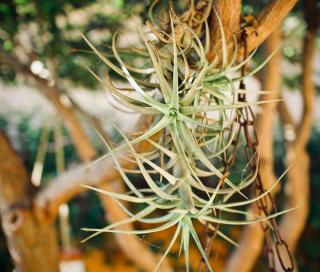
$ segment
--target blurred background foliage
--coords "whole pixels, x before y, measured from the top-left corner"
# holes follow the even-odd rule
[[[5,51],[14,51],[28,65],[29,59],[36,66],[38,59],[44,67],[44,74],[39,76],[46,77],[45,72],[48,68],[64,88],[82,87],[92,90],[98,89],[97,81],[83,68],[78,63],[90,65],[96,63],[95,69],[100,73],[108,72],[99,62],[96,56],[89,52],[80,34],[84,32],[94,44],[106,51],[111,42],[112,34],[118,30],[129,34],[134,31],[134,21],[147,19],[146,11],[150,1],[99,0],[93,1],[83,0],[71,1],[57,0],[53,1],[43,0],[1,0],[0,5],[0,42]],[[320,204],[319,200],[320,190],[320,128],[319,124],[314,129],[308,145],[308,150],[311,157],[311,179],[310,212],[308,222],[298,247],[297,259],[301,272],[313,272],[320,271]],[[301,69],[298,68],[301,61],[301,40],[305,33],[305,24],[299,3],[285,21],[283,25],[284,44],[281,49],[284,57],[283,82],[286,90],[294,91],[300,88]],[[74,199],[70,204],[70,214],[72,229],[72,238],[76,244],[87,235],[80,230],[81,226],[100,228],[105,226],[104,212],[96,194],[92,193],[85,193]],[[36,156],[41,129],[30,124],[33,114],[25,116],[19,116],[14,134],[14,138],[19,142],[18,148],[30,173],[31,173]],[[45,160],[44,177],[44,182],[51,177],[56,175],[55,157],[52,137],[52,131],[49,138],[49,149]],[[24,79],[13,71],[9,66],[0,63],[0,78],[5,85],[24,84]],[[12,271],[12,266],[2,233],[0,233],[0,265],[1,271]],[[275,140],[276,168],[279,174],[283,169],[283,145],[280,133],[276,133],[277,137]],[[77,155],[65,130],[64,148],[66,164],[71,164],[77,160]],[[245,0],[243,8],[243,14],[257,14],[267,1],[263,1]],[[86,248],[95,247],[101,249],[109,246],[104,237],[100,236],[87,243]],[[10,121],[5,114],[0,114],[0,128],[12,134],[8,125]],[[316,90],[320,93],[320,80],[316,80]],[[260,51],[254,58],[260,61],[263,57]],[[177,1],[177,6],[185,4],[187,1]],[[316,48],[320,48],[320,37],[318,37]],[[320,70],[317,66],[317,78],[320,78]],[[287,69],[286,61],[293,69]],[[107,236],[110,241],[114,238]]]

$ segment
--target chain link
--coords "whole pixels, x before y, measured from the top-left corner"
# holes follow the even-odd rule
[[[250,106],[237,110],[237,114],[240,126],[240,130],[243,129],[245,137],[245,152],[248,163],[253,173],[258,170],[255,181],[255,191],[256,197],[266,193],[259,170],[259,148],[258,150],[259,142],[255,124],[255,116]],[[265,234],[265,244],[270,272],[275,271],[275,259],[276,255],[284,272],[288,272],[293,271],[294,263],[290,251],[286,242],[281,237],[278,224],[274,218],[270,218],[268,223],[262,221],[261,226]],[[276,213],[277,209],[271,193],[267,193],[264,197],[260,198],[257,203],[257,207],[260,215],[266,217],[270,215],[270,213]],[[244,46],[244,58],[247,58],[247,36],[245,30],[241,36]],[[244,102],[246,101],[246,94],[240,94],[237,100]],[[242,79],[240,83],[240,88],[244,90],[247,89]],[[245,65],[244,65],[241,72],[243,77],[245,74]],[[274,246],[272,235],[272,229],[275,237],[275,244]]]
[[[257,207],[260,216],[267,217],[272,213],[276,213],[277,209],[271,193],[266,193],[259,170],[259,142],[255,124],[255,116],[250,106],[242,108],[238,109],[231,125],[228,137],[232,137],[236,128],[235,136],[229,149],[224,152],[224,175],[229,175],[231,167],[235,163],[241,140],[241,136],[243,133],[245,140],[245,146],[244,150],[248,166],[251,170],[251,175],[256,175],[254,183],[254,191],[256,198],[264,194],[264,196],[257,201]],[[278,224],[274,218],[272,218],[267,221],[269,222],[261,221],[261,227],[265,234],[265,251],[268,262],[268,267],[270,272],[275,272],[276,257],[277,258],[284,272],[292,272],[294,267],[293,259],[287,244],[281,237]],[[209,254],[212,244],[212,240],[220,226],[219,224],[215,224],[215,231],[210,231],[207,224],[206,229],[206,253]],[[243,43],[244,51],[244,60],[247,56],[247,33],[245,26],[240,36]],[[238,96],[238,102],[246,102],[246,94],[241,92]],[[246,87],[242,79],[239,88],[245,91]],[[246,65],[243,65],[241,71],[242,78],[245,75]],[[201,271],[202,260],[199,265],[199,271]],[[216,215],[220,217],[220,213]]]

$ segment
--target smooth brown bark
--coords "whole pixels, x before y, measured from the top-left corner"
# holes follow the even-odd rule
[[[213,58],[212,57],[217,48],[222,48],[221,30],[222,30],[219,24],[218,16],[222,25],[225,38],[227,43],[230,44],[229,49],[234,51],[234,38],[238,39],[237,38],[240,28],[241,3],[241,0],[216,0],[215,7],[217,15],[213,12],[211,17],[210,28],[210,41],[212,49],[209,53],[209,58]],[[229,62],[234,54],[228,54],[228,60]]]
[[[257,18],[256,26],[249,32],[247,34],[247,38],[248,52],[250,52],[256,48],[264,42],[272,33],[275,30],[280,26],[283,20],[294,6],[297,2],[297,0],[271,0],[262,11]],[[220,59],[221,57],[221,45],[213,42],[214,49],[210,51],[208,55],[208,59],[212,61],[217,54]],[[241,42],[240,36],[241,32],[239,31],[236,33],[234,33],[238,42],[238,57],[240,60],[243,56],[244,48]],[[228,43],[229,54],[232,55],[234,48],[234,40],[229,38],[227,41]],[[230,28],[229,24],[222,26],[226,29],[227,33]],[[239,9],[238,8],[238,1],[235,1],[235,10]],[[230,4],[228,8],[229,12],[233,8],[233,4]],[[213,33],[210,37],[216,37],[218,34]],[[221,0],[220,3],[227,3],[227,0]],[[229,15],[225,13],[222,15],[229,17]],[[236,21],[238,18],[236,15]],[[231,22],[228,19],[227,22]],[[212,30],[215,26],[213,25]]]
[[[279,28],[283,20],[294,6],[297,2],[297,0],[271,0],[259,15],[257,19],[258,24],[256,29],[256,33],[251,33],[248,37],[248,50],[251,51],[261,44],[266,40],[268,36],[270,36],[273,31]]]
[[[5,135],[0,132],[0,208],[2,225],[7,239],[9,250],[13,259],[17,271],[22,272],[59,272],[58,261],[58,247],[54,223],[47,220],[45,210],[36,210],[32,202],[33,193],[34,189],[31,184],[29,176],[17,153],[13,149]]]

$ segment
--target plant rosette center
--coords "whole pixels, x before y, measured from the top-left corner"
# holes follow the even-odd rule
[[[172,119],[177,119],[178,113],[179,113],[179,109],[176,107],[170,107],[169,109],[168,116]]]

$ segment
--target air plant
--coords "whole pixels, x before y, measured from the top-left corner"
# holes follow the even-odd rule
[[[118,88],[107,75],[103,80],[88,67],[89,72],[100,81],[119,103],[129,110],[146,115],[151,115],[153,119],[151,126],[137,137],[130,139],[117,127],[124,143],[115,148],[105,141],[108,153],[100,158],[112,157],[116,168],[129,189],[128,193],[120,194],[102,190],[90,186],[86,187],[113,198],[130,217],[101,229],[84,229],[93,233],[88,239],[105,232],[139,235],[162,231],[175,226],[176,230],[156,269],[157,270],[177,239],[181,239],[180,251],[184,251],[186,272],[190,270],[189,259],[190,236],[194,241],[210,271],[213,271],[194,226],[195,221],[205,224],[219,236],[236,246],[236,242],[217,228],[216,224],[236,226],[264,222],[268,225],[268,220],[289,211],[288,210],[274,213],[268,216],[260,216],[243,211],[242,207],[262,199],[279,183],[280,179],[270,188],[260,195],[249,199],[241,191],[252,184],[256,178],[257,170],[243,176],[241,180],[233,180],[223,171],[222,158],[232,143],[235,133],[235,127],[231,125],[236,112],[241,108],[268,101],[252,102],[238,101],[238,93],[243,91],[237,86],[240,80],[257,72],[272,56],[254,70],[243,76],[238,72],[251,58],[253,54],[237,64],[237,50],[236,46],[230,62],[223,28],[219,19],[221,38],[221,60],[215,59],[210,63],[206,57],[210,47],[208,26],[205,25],[204,35],[200,39],[198,34],[170,9],[169,15],[169,24],[168,31],[153,26],[152,31],[157,33],[158,40],[150,40],[141,29],[140,32],[146,49],[134,51],[144,59],[145,67],[134,67],[123,61],[121,50],[116,47],[117,33],[113,38],[112,49],[117,65],[107,58],[84,35],[83,37],[89,46],[106,65],[129,83],[130,87],[126,89]],[[137,166],[135,170],[123,169],[115,154],[126,149],[129,155],[128,160],[134,160]],[[123,224],[138,222],[157,225],[148,229],[127,231],[117,229]],[[153,148],[150,152],[136,153],[135,145],[146,140]],[[128,173],[140,175],[147,184],[147,188],[139,189]],[[145,207],[135,214],[122,202],[144,203]],[[230,200],[237,193],[244,199],[238,201]],[[246,216],[244,220],[231,219],[240,214]],[[224,137],[227,131],[230,137]]]

